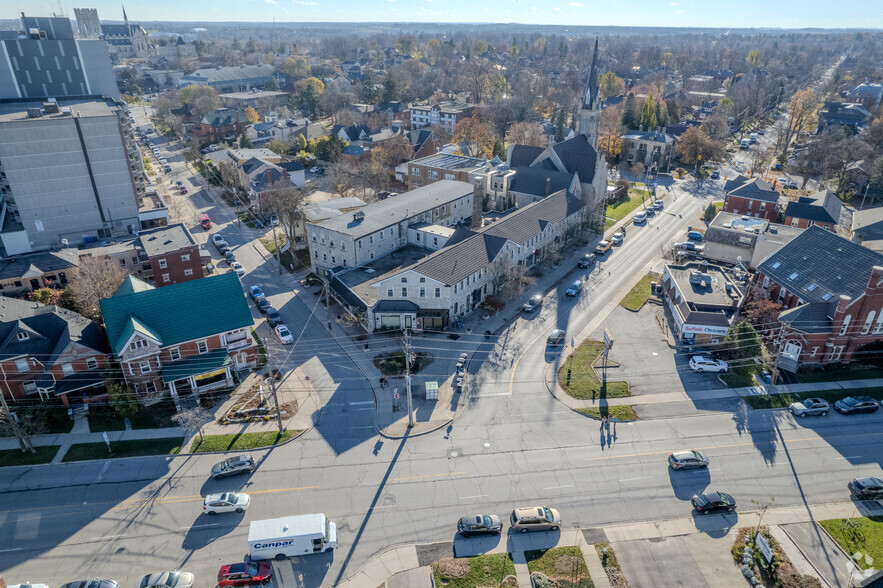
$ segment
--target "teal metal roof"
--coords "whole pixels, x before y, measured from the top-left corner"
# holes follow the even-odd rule
[[[162,371],[162,375],[164,383],[168,383],[183,378],[191,376],[195,376],[218,370],[233,363],[225,349],[221,349],[203,354],[189,357],[163,366]]]
[[[254,322],[238,276],[232,272],[162,287],[126,293],[120,290],[112,297],[99,301],[108,338],[117,356],[121,355],[128,340],[123,334],[137,330],[158,339],[164,347],[238,329],[251,327]]]

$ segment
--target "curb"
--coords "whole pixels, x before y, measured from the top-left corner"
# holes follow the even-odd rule
[[[851,555],[846,552],[843,548],[827,531],[819,522],[814,519],[811,522],[826,536],[830,539],[835,548],[843,554],[848,560],[853,570],[859,571],[860,570],[853,559]],[[863,518],[868,518],[866,517],[860,517]]]

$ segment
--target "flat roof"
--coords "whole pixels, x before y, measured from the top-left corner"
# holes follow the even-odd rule
[[[138,208],[139,212],[144,212],[154,210],[166,209],[167,205],[159,194],[155,192],[148,192],[138,200]]]
[[[693,306],[714,306],[722,308],[731,308],[734,301],[739,300],[739,292],[735,285],[729,294],[726,289],[726,284],[733,284],[722,269],[716,266],[708,264],[706,268],[702,268],[702,263],[691,263],[682,266],[668,265],[667,269],[684,301]],[[704,279],[699,283],[691,283],[690,278],[694,272],[702,274]]]
[[[436,154],[413,160],[409,163],[434,167],[442,169],[459,170],[463,170],[472,169],[485,166],[487,162],[483,159],[475,158],[461,155],[441,153]]]
[[[247,91],[219,94],[219,98],[245,99],[250,98],[275,97],[288,95],[288,92],[276,91],[269,91],[263,90],[258,92],[249,92]]]
[[[186,247],[190,247],[197,244],[182,222],[164,227],[143,231],[140,234],[141,245],[147,255],[150,257],[176,251]]]
[[[412,229],[431,234],[444,237],[449,238],[455,233],[456,229],[442,225],[423,223],[419,223],[408,227]]]
[[[250,542],[264,540],[288,538],[310,533],[324,533],[324,514],[308,514],[304,515],[292,516],[263,520],[250,521],[248,540]]]
[[[370,308],[378,299],[378,290],[373,284],[398,274],[422,259],[433,253],[433,251],[413,245],[408,245],[391,253],[375,259],[364,266],[353,268],[338,274],[335,277],[352,291]]]
[[[52,120],[62,118],[73,118],[74,116],[87,117],[116,116],[116,112],[122,109],[121,105],[111,100],[103,100],[98,98],[90,99],[59,99],[57,102],[59,109],[70,108],[70,114],[56,113],[48,114],[43,111],[43,105],[49,100],[17,101],[0,101],[0,122],[36,121],[48,119]],[[29,108],[41,108],[41,117],[28,118],[27,113]]]

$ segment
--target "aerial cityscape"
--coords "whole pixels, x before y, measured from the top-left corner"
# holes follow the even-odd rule
[[[883,15],[876,5],[698,5],[676,2],[622,4],[426,1],[195,3],[120,6],[101,1],[89,6],[7,4],[0,16],[0,588],[207,588],[227,586],[385,588],[883,587],[883,42]]]

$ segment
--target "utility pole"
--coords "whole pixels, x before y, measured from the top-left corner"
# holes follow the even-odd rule
[[[405,382],[407,398],[408,422],[408,428],[414,428],[414,422],[412,406],[412,392],[410,366],[411,362],[411,350],[410,333],[409,329],[404,329],[404,352],[405,368],[406,372],[405,377]]]
[[[271,223],[273,227],[274,249],[276,256],[277,263],[278,267],[278,274],[282,275],[281,257],[278,244],[276,232],[276,224],[272,222],[271,218]]]
[[[783,350],[782,345],[784,337],[784,325],[780,325],[779,331],[776,342],[776,353],[771,372],[770,385],[767,390],[767,395],[771,394],[775,391],[775,387],[778,374],[779,359]]]
[[[268,371],[270,379],[270,389],[276,411],[276,420],[280,436],[283,432],[283,426],[281,416],[281,412],[276,390],[275,378],[275,374],[272,368],[272,364],[270,360],[269,348],[267,352],[268,367]]]
[[[330,312],[330,284],[333,277],[333,271],[332,269],[330,277],[326,275],[326,280],[324,289],[324,293],[327,325],[329,332],[330,332],[332,328],[332,324]]]
[[[0,390],[0,399],[5,417],[8,421],[14,435],[19,443],[22,452],[30,451],[35,454],[35,450],[28,440],[27,444],[22,435],[17,423],[13,417],[6,402],[4,394]]]

